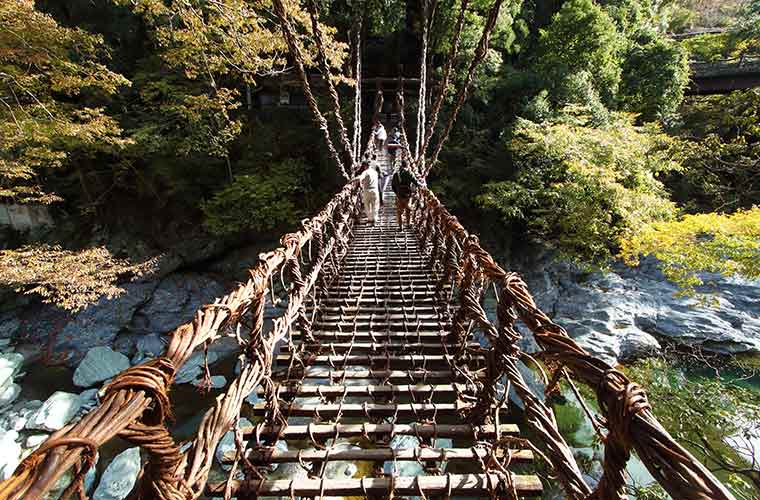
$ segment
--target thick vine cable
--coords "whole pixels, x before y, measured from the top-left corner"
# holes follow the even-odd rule
[[[308,4],[308,8],[314,37],[317,48],[317,57],[319,66],[327,85],[328,92],[330,96],[337,126],[339,139],[348,164],[350,164],[349,170],[352,174],[356,169],[356,158],[353,153],[351,145],[341,112],[340,100],[332,80],[332,75],[324,48],[324,38],[322,30],[319,23],[319,14],[318,7],[315,0],[309,0]]]
[[[274,11],[280,23],[283,34],[296,67],[308,105],[318,126],[322,130],[330,154],[339,166],[342,174],[345,179],[350,179],[345,165],[337,151],[332,140],[327,121],[320,111],[310,86],[303,61],[303,56],[282,0],[273,0]],[[329,82],[329,75],[327,79]]]
[[[462,0],[451,45],[445,61],[440,89],[433,104],[428,126],[426,130],[424,140],[418,157],[420,162],[424,162],[424,158],[426,153],[435,128],[437,124],[440,110],[444,101],[450,80],[452,68],[458,54],[463,26],[467,7],[470,0]],[[424,166],[424,163],[420,163],[420,167]]]
[[[361,105],[361,97],[362,87],[361,83],[362,73],[362,52],[361,39],[363,23],[363,18],[360,13],[358,20],[358,24],[356,27],[355,50],[356,61],[355,70],[355,91],[354,114],[354,131],[353,138],[354,158],[357,159],[361,156]]]
[[[474,55],[470,62],[465,80],[458,91],[454,107],[451,112],[450,116],[427,164],[422,170],[423,176],[426,177],[430,170],[436,162],[443,145],[448,138],[454,123],[459,112],[467,97],[476,70],[487,54],[490,43],[490,38],[499,16],[500,10],[504,0],[495,0],[492,6]]]
[[[423,166],[425,161],[419,158],[422,142],[422,138],[425,133],[425,125],[426,119],[425,112],[426,90],[427,62],[429,27],[428,19],[430,7],[430,0],[422,0],[422,43],[420,59],[420,78],[416,128],[415,141],[415,152],[414,160],[420,162]]]

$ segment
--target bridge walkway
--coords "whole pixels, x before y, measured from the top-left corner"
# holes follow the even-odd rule
[[[280,439],[279,447],[255,446],[254,429],[243,429],[249,446],[244,455],[252,464],[300,464],[300,473],[283,479],[277,469],[266,477],[233,482],[236,495],[315,497],[323,495],[389,498],[395,495],[416,497],[458,495],[484,497],[513,488],[520,497],[540,496],[543,486],[536,475],[514,472],[495,474],[492,469],[486,475],[484,466],[493,448],[487,444],[519,435],[519,428],[505,414],[499,426],[470,424],[463,417],[479,390],[465,375],[484,367],[484,357],[472,355],[466,371],[459,370],[451,353],[457,347],[451,335],[451,310],[446,291],[436,291],[437,279],[418,249],[418,241],[410,228],[401,229],[396,225],[394,195],[387,191],[379,223],[372,227],[363,217],[354,229],[350,247],[344,259],[341,274],[320,300],[312,335],[317,343],[305,346],[304,368],[290,369],[294,353],[285,350],[276,359],[281,370],[277,383],[280,412],[288,418],[288,426],[268,427],[263,434]],[[509,463],[525,472],[534,458],[530,449],[499,448],[496,452],[502,461],[506,452],[512,457]],[[334,464],[353,464],[350,477],[333,478]],[[264,402],[253,407],[254,416],[264,416],[268,406]],[[222,493],[225,483],[210,485],[210,493]],[[294,339],[305,341],[302,334],[296,333]],[[234,460],[235,451],[226,460]]]

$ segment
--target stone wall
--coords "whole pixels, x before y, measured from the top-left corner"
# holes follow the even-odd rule
[[[17,230],[28,230],[43,226],[53,225],[53,220],[46,206],[40,205],[0,204],[0,226],[9,226]]]

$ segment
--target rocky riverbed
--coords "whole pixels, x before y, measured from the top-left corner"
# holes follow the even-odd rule
[[[52,432],[77,419],[98,403],[98,391],[119,371],[162,353],[167,340],[166,334],[191,317],[196,309],[225,292],[232,284],[225,273],[174,272],[157,280],[125,285],[125,293],[115,299],[105,299],[74,315],[22,298],[0,306],[0,447],[5,451],[0,458],[0,478],[7,478],[18,464]],[[653,259],[645,259],[639,268],[615,267],[608,273],[586,273],[569,264],[557,262],[544,252],[528,252],[530,259],[513,260],[512,267],[523,273],[540,305],[588,350],[614,364],[659,352],[666,341],[719,353],[760,353],[760,283],[706,275],[707,285],[698,291],[716,294],[715,306],[703,306],[695,300],[676,297],[677,288],[665,280]],[[119,500],[130,492],[140,467],[140,452],[122,442],[101,449],[98,466],[88,474],[87,485],[95,500]],[[202,383],[204,355],[197,352],[179,372],[173,397],[178,419],[177,436],[190,437],[205,407],[199,403],[196,386]],[[222,342],[212,348],[207,358],[213,369],[212,390],[203,397],[209,403],[233,377],[235,343]],[[334,472],[336,477],[357,474],[357,464],[339,464]],[[59,494],[66,485],[67,477],[55,488]],[[230,447],[231,434],[222,445]],[[289,477],[285,467],[277,473]],[[279,314],[277,310],[269,310],[268,316]],[[223,270],[224,263],[214,266]]]
[[[608,272],[585,272],[573,265],[552,259],[548,252],[540,251],[526,253],[530,258],[514,261],[514,268],[523,274],[539,306],[591,353],[613,364],[660,353],[666,343],[697,349],[710,353],[760,355],[760,280],[746,280],[739,278],[728,278],[715,274],[701,275],[705,285],[697,288],[699,297],[689,298],[678,297],[679,287],[665,279],[655,258],[644,258],[638,267],[632,268],[618,263]]]

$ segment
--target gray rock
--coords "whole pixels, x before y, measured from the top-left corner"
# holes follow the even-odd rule
[[[717,304],[713,307],[693,299],[677,297],[678,287],[665,279],[655,258],[644,258],[637,269],[615,264],[610,272],[587,274],[565,263],[555,262],[545,252],[536,259],[519,264],[537,301],[582,347],[611,364],[651,355],[661,350],[660,342],[664,339],[680,344],[701,348],[707,351],[725,354],[760,352],[760,280],[752,281],[706,274],[701,277],[707,284],[696,291],[705,294],[716,293]]]
[[[32,434],[26,438],[25,444],[26,448],[35,449],[43,442],[48,438],[48,434]]]
[[[13,318],[8,318],[0,321],[0,338],[7,339],[12,338],[20,327],[20,320]]]
[[[141,460],[139,447],[134,447],[126,450],[115,457],[105,470],[99,483],[92,497],[92,500],[121,500],[127,497],[133,488],[141,468]]]
[[[228,464],[222,464],[223,457],[228,452],[234,452],[236,449],[234,434],[234,429],[225,433],[218,445],[215,454],[216,459],[222,467],[223,469],[228,470],[232,467]],[[251,421],[243,417],[238,422],[237,427],[252,426]]]
[[[128,358],[120,353],[114,352],[111,348],[104,346],[100,346],[90,349],[75,371],[73,378],[74,384],[80,387],[89,387],[113,377],[122,371],[130,368],[130,362]]]
[[[148,303],[140,309],[133,319],[132,328],[135,332],[142,334],[163,334],[171,331],[180,325],[191,320],[198,309],[205,304],[209,303],[226,292],[223,284],[205,275],[194,273],[175,273],[161,280]]]
[[[18,384],[12,383],[0,391],[0,409],[8,406],[14,402],[17,399],[21,392],[21,388]]]
[[[0,390],[2,390],[9,386],[13,382],[13,378],[19,371],[24,361],[24,356],[18,353],[13,352],[9,353],[0,354]]]
[[[125,292],[118,296],[111,299],[104,298],[80,312],[70,319],[55,338],[54,351],[71,353],[66,362],[72,367],[82,359],[83,355],[93,347],[102,346],[111,346],[121,330],[128,326],[134,315],[136,310],[149,299],[155,287],[155,283],[129,283],[123,286]],[[41,336],[46,339],[49,334],[49,329]]]
[[[42,405],[42,401],[36,400],[32,400],[25,403],[19,408],[12,410],[7,410],[0,419],[0,429],[5,429],[17,431],[24,429],[28,421],[37,411]]]
[[[167,338],[158,334],[149,334],[140,337],[136,342],[136,347],[137,351],[143,353],[151,355],[153,357],[161,356],[166,348]]]
[[[95,388],[86,390],[79,394],[81,410],[86,410],[88,411],[98,405],[98,397],[99,389]]]
[[[203,352],[194,352],[177,373],[175,380],[175,383],[188,383],[200,378],[204,370],[205,357]],[[208,364],[210,365],[217,361],[218,355],[212,351],[208,351]]]
[[[3,450],[0,454],[0,480],[5,480],[10,477],[20,462],[21,458],[22,448],[20,444],[16,442],[19,436],[18,432],[13,430],[7,431],[0,431],[0,450]]]
[[[49,431],[59,430],[69,422],[77,413],[80,408],[81,403],[79,395],[61,391],[57,391],[47,399],[26,424],[26,428],[31,429],[37,429]]]

